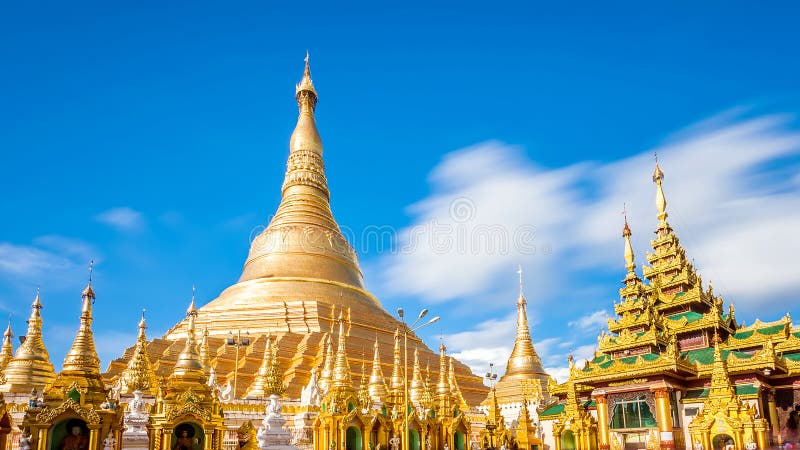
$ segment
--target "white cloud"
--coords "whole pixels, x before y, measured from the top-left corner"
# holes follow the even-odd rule
[[[616,267],[622,277],[621,209],[624,202],[628,205],[628,216],[633,230],[637,263],[641,265],[649,231],[655,228],[654,186],[651,180],[653,150],[606,164],[583,164],[544,171],[523,156],[518,148],[490,141],[448,154],[431,173],[432,194],[410,207],[414,224],[398,233],[404,250],[383,259],[383,286],[389,293],[418,296],[430,301],[480,300],[497,287],[497,279],[507,280],[518,262],[523,261],[527,274],[534,274],[537,282],[526,286],[529,298],[545,298],[564,286],[560,283],[578,269]],[[727,281],[724,291],[750,303],[781,295],[791,288],[800,288],[800,279],[793,275],[794,254],[800,251],[800,241],[793,235],[800,219],[800,192],[791,177],[771,177],[779,160],[785,171],[785,158],[799,154],[800,134],[785,128],[786,119],[778,115],[724,124],[714,119],[693,127],[678,139],[656,149],[667,177],[664,182],[671,224],[707,277]],[[486,251],[482,238],[495,230],[509,244]],[[532,226],[534,231],[530,241],[515,235]],[[742,272],[758,275],[742,277]],[[577,288],[590,289],[585,283]]]
[[[102,212],[95,216],[96,220],[109,226],[121,232],[137,232],[143,230],[145,226],[145,220],[143,214],[138,211],[128,207],[116,207]]]
[[[526,284],[526,296],[539,311],[530,312],[538,317],[555,301],[559,308],[592,313],[571,322],[572,327],[594,331],[605,325],[605,312],[597,306],[610,307],[624,270],[621,210],[626,203],[639,273],[657,221],[652,180],[653,154],[656,150],[664,172],[669,221],[706,281],[713,279],[715,290],[736,303],[739,318],[779,310],[788,293],[800,290],[796,259],[800,246],[796,233],[800,226],[800,135],[783,115],[740,119],[730,112],[685,129],[660,146],[620,160],[545,170],[531,161],[516,147],[491,141],[448,154],[430,174],[431,194],[410,207],[413,223],[399,233],[400,252],[382,258],[382,289],[390,295],[413,296],[431,302],[458,302],[460,309],[474,308],[483,314],[474,329],[453,335],[451,346],[475,370],[483,372],[490,359],[502,367],[513,343],[513,318],[485,319],[497,315],[503,302],[486,302],[485,298],[504,298],[518,263],[524,264],[526,276],[535,282]],[[563,375],[566,351],[574,345],[576,358],[592,357],[594,332],[559,340],[548,336],[563,335],[564,329],[545,320],[542,325],[537,346],[546,366]],[[487,250],[480,239],[488,231],[502,234],[509,245]],[[532,231],[520,241],[514,236],[520,230]]]
[[[584,332],[598,332],[607,325],[608,312],[605,310],[599,310],[583,316],[574,321],[569,322],[568,326],[576,328]]]
[[[67,258],[58,254],[32,246],[18,245],[6,242],[0,242],[0,272],[16,276],[34,277],[46,271],[64,269],[71,266],[71,261]]]

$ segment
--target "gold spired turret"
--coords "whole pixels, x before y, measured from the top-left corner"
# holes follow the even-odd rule
[[[343,390],[349,390],[353,387],[349,363],[347,359],[346,346],[346,340],[344,328],[345,324],[345,320],[341,312],[339,318],[338,344],[337,347],[335,364],[333,374],[333,379],[331,385],[332,389]]]
[[[145,312],[143,309],[141,319],[138,325],[138,331],[137,342],[132,356],[122,376],[122,388],[121,393],[126,394],[130,394],[136,391],[151,395],[155,395],[158,386],[156,377],[150,360],[147,353],[147,345]]]
[[[374,351],[371,374],[369,380],[368,392],[373,402],[382,402],[387,395],[387,390],[384,376],[381,367],[379,348],[377,336],[374,345]]]
[[[273,349],[272,338],[268,335],[267,337],[261,365],[253,381],[247,391],[246,398],[263,398],[268,397],[267,390],[267,382],[272,366]]]
[[[90,281],[86,288],[82,291],[82,307],[79,328],[73,343],[64,360],[63,367],[63,373],[69,373],[99,375],[100,371],[100,363],[95,346],[91,325],[93,320],[92,313],[92,308],[96,297]]]
[[[333,332],[327,334],[323,340],[323,342],[327,342],[325,349],[325,355],[323,361],[323,367],[320,376],[319,385],[322,392],[327,392],[331,384],[335,359],[335,356],[333,352],[333,344],[332,340]]]
[[[13,345],[12,341],[13,335],[11,328],[11,321],[9,317],[8,326],[4,333],[3,343],[0,349],[0,375],[3,372],[13,357]]]
[[[421,366],[420,366],[418,349],[415,348],[414,355],[414,359],[412,377],[409,390],[409,394],[411,403],[416,406],[420,405],[421,403],[424,390],[424,383],[422,379]]]
[[[55,372],[42,338],[42,319],[41,314],[42,304],[40,300],[40,294],[38,290],[33,302],[30,316],[27,322],[28,326],[25,340],[18,348],[15,356],[8,364],[4,373],[5,381],[0,387],[0,391],[7,393],[30,393],[32,389],[42,389],[51,384],[55,378]]]
[[[521,402],[520,384],[532,382],[541,385],[543,395],[547,397],[547,381],[549,377],[544,368],[541,360],[533,345],[527,314],[527,302],[523,292],[522,275],[522,269],[520,266],[517,272],[519,276],[519,294],[516,302],[517,310],[516,330],[514,346],[506,366],[506,371],[495,387],[500,403]],[[485,405],[489,399],[484,401]]]
[[[394,336],[393,359],[393,367],[390,385],[390,390],[392,394],[398,398],[402,397],[402,393],[404,384],[403,373],[402,375],[403,369],[400,346],[400,338],[399,329],[396,329]]]
[[[184,349],[179,356],[169,380],[169,384],[205,384],[206,380],[205,371],[200,360],[200,356],[197,347],[195,332],[195,322],[198,315],[198,312],[195,306],[194,292],[191,301],[186,313],[189,322],[188,331],[188,335],[185,344]]]

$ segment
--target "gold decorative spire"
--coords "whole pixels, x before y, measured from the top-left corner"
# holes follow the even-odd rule
[[[278,345],[271,345],[271,359],[268,374],[266,378],[265,391],[266,396],[276,395],[281,396],[285,393],[285,386],[283,382],[283,373],[280,367],[280,362],[278,356]]]
[[[356,254],[342,234],[332,214],[329,201],[330,197],[322,155],[323,149],[321,139],[315,123],[314,113],[317,101],[317,93],[313,85],[307,58],[303,77],[296,87],[296,97],[299,109],[298,121],[290,139],[290,151],[283,185],[281,202],[268,227],[254,239],[241,277],[240,282],[257,279],[273,279],[283,277],[297,277],[326,280],[362,289],[364,285]]]
[[[209,341],[208,343],[209,336],[209,332],[207,326],[204,328],[201,341],[199,345],[199,349],[200,361],[203,367],[206,377],[210,376],[211,365],[210,354]]]
[[[656,198],[656,204],[658,212],[657,218],[659,219],[659,225],[666,225],[667,211],[666,213],[667,202],[663,190],[662,183],[664,176],[664,174],[657,162],[652,178],[657,187]]]
[[[369,380],[369,394],[373,401],[380,402],[387,397],[387,390],[383,373],[381,367],[377,335],[374,345],[374,351],[371,374]]]
[[[401,395],[404,388],[403,369],[400,346],[400,338],[399,329],[396,329],[394,337],[393,362],[393,367],[390,388],[393,395]]]
[[[451,396],[453,400],[454,405],[458,406],[460,410],[465,411],[469,410],[469,407],[466,402],[463,396],[456,379],[454,368],[453,357],[449,357],[448,375],[448,379],[450,390]]]
[[[636,267],[634,253],[630,238],[632,234],[627,221],[627,215],[625,209],[623,209],[624,221],[624,225],[622,235],[625,241],[624,256],[626,264],[627,274],[625,281],[639,278],[635,273],[635,269]]]
[[[708,396],[709,400],[718,400],[722,401],[736,398],[734,389],[731,383],[725,361],[722,357],[721,351],[719,346],[720,340],[715,329],[713,341],[714,347],[714,357],[711,382]]]
[[[448,378],[448,370],[445,344],[442,342],[439,347],[440,353],[440,360],[439,375],[437,387],[437,396],[441,405],[449,398],[450,390]],[[445,410],[446,406],[444,406]]]
[[[365,360],[366,359],[362,358],[361,369],[361,376],[358,393],[358,397],[359,401],[363,407],[369,407],[372,403],[372,399],[369,392],[368,380],[366,374],[366,365]]]
[[[332,388],[340,390],[347,390],[352,389],[352,382],[350,374],[350,367],[347,359],[346,346],[346,339],[344,330],[345,322],[346,321],[341,311],[338,319],[339,325],[339,335],[334,368],[333,373]]]
[[[267,378],[269,377],[272,366],[272,357],[273,353],[272,348],[272,340],[271,336],[267,335],[265,347],[261,364],[257,372],[253,381],[247,390],[246,397],[249,398],[264,398],[268,396],[266,392]]]
[[[517,300],[517,323],[515,341],[513,349],[507,363],[506,373],[502,378],[518,375],[545,374],[540,357],[536,352],[533,345],[529,328],[526,307],[527,303],[522,290],[522,269],[520,265],[518,272],[520,279],[520,287],[519,296]]]
[[[63,367],[64,372],[72,373],[100,375],[100,361],[96,351],[91,325],[93,320],[92,313],[92,307],[95,300],[95,294],[91,285],[91,264],[90,266],[90,278],[86,288],[82,292],[82,307],[80,319],[80,325],[73,343],[64,360]]]
[[[421,368],[419,358],[418,348],[415,348],[414,353],[414,359],[412,380],[410,384],[409,394],[411,403],[416,406],[421,402],[424,390],[424,384],[422,378]]]
[[[147,349],[148,343],[146,335],[146,330],[147,326],[145,318],[145,311],[143,308],[141,320],[138,325],[138,335],[136,345],[132,356],[125,370],[122,375],[122,393],[128,394],[136,391],[140,391],[147,394],[154,395],[158,386],[156,376],[153,370],[151,362],[147,353]]]
[[[40,294],[38,290],[33,302],[30,316],[27,322],[28,327],[24,342],[18,348],[14,357],[8,364],[4,373],[6,381],[0,388],[1,392],[28,393],[33,389],[41,389],[53,382],[55,378],[55,372],[42,338],[42,326]]]
[[[4,371],[6,367],[13,357],[13,345],[12,341],[13,335],[11,328],[11,319],[9,315],[8,326],[4,333],[2,348],[0,348],[0,375]]]
[[[192,298],[186,313],[188,321],[187,335],[184,348],[180,354],[170,377],[170,382],[198,383],[205,386],[206,378],[205,372],[201,361],[197,346],[195,324],[198,313],[195,304],[195,291],[193,286]]]
[[[335,358],[333,351],[332,332],[330,333],[326,333],[326,338],[327,342],[325,354],[323,361],[323,367],[320,375],[319,386],[322,392],[327,392],[330,387],[333,373]]]

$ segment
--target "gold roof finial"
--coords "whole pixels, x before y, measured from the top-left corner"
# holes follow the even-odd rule
[[[374,346],[374,350],[371,375],[370,375],[368,388],[370,397],[377,402],[383,401],[387,394],[385,379],[381,367],[378,340],[377,334]]]
[[[463,411],[469,410],[469,407],[466,402],[460,390],[456,377],[454,367],[454,358],[449,356],[448,375],[448,380],[450,389],[450,393],[453,400],[453,404],[459,407]]]
[[[13,333],[11,329],[11,315],[9,314],[8,324],[7,328],[4,333],[2,348],[0,348],[0,374],[1,374],[13,357],[13,344],[12,340],[13,336]]]
[[[624,224],[622,235],[624,237],[625,243],[624,256],[626,264],[626,268],[629,275],[634,274],[635,276],[635,268],[636,266],[634,260],[635,258],[630,238],[632,234],[627,219],[627,214],[626,209],[624,204],[623,208]]]
[[[661,225],[666,225],[667,211],[666,213],[667,202],[663,190],[662,183],[664,176],[664,174],[659,165],[656,154],[655,158],[656,160],[656,166],[652,178],[657,187],[656,198],[656,204],[658,212],[657,218],[659,219]]]
[[[157,379],[147,353],[147,344],[145,310],[143,307],[142,312],[141,319],[138,325],[138,333],[136,345],[126,368],[122,374],[122,393],[127,394],[136,391],[140,391],[151,395],[155,394],[157,387]]]
[[[1,392],[27,393],[34,389],[39,389],[52,383],[56,377],[53,366],[49,359],[49,355],[42,339],[42,324],[41,311],[42,307],[39,288],[32,304],[25,341],[19,346],[14,357],[8,364],[4,372],[6,381],[0,388]]]
[[[267,396],[275,395],[282,396],[285,391],[285,387],[283,383],[283,373],[280,367],[280,362],[278,356],[278,348],[277,341],[272,347],[271,363],[266,381],[266,392]]]
[[[312,82],[309,65],[308,53],[305,59],[305,67],[302,79],[296,86],[296,98],[299,110],[299,116],[297,124],[290,140],[290,151],[293,153],[299,151],[311,151],[319,155],[322,155],[322,146],[321,139],[315,124],[314,115],[315,108],[318,100],[318,96]],[[327,190],[327,185],[325,185],[325,190]]]
[[[446,347],[444,343],[443,337],[439,347],[440,355],[440,359],[439,376],[437,386],[437,396],[441,401],[443,397],[449,394],[449,386],[448,381],[447,366]]]
[[[272,394],[270,387],[271,382],[270,378],[274,376],[273,370],[275,353],[273,349],[273,341],[271,336],[267,333],[265,347],[261,364],[251,385],[248,387],[246,397],[249,398],[265,398]],[[281,383],[282,386],[282,378]]]
[[[528,320],[526,307],[527,303],[522,290],[522,269],[520,265],[517,272],[519,276],[520,284],[520,292],[517,301],[517,325],[514,346],[511,354],[507,362],[506,375],[514,375],[523,374],[527,375],[536,374],[545,374],[540,358],[536,352],[533,345]]]
[[[332,341],[333,337],[333,331],[326,333],[325,338],[326,342],[323,342],[325,349],[319,383],[320,388],[323,393],[327,392],[331,384],[333,373],[335,358]],[[333,328],[333,323],[330,327]]]
[[[197,346],[195,325],[198,312],[195,306],[195,294],[196,290],[193,285],[191,301],[186,313],[188,322],[187,333],[184,349],[180,354],[170,377],[170,383],[180,382],[195,383],[205,385],[206,379],[205,372],[201,362]]]
[[[100,371],[100,361],[96,350],[91,326],[93,321],[92,308],[95,298],[95,294],[91,286],[93,266],[93,261],[91,261],[89,267],[89,280],[87,286],[82,292],[82,310],[80,318],[80,325],[71,347],[64,360],[63,367],[63,371],[71,373],[99,375]]]

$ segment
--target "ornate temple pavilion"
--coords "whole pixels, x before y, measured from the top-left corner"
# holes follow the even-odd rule
[[[657,225],[641,278],[637,272],[630,236],[632,232],[626,220],[623,228],[625,273],[619,301],[613,304],[617,317],[608,320],[608,331],[601,332],[595,357],[582,366],[575,365],[570,356],[570,375],[567,383],[550,385],[549,393],[559,399],[541,412],[545,443],[556,450],[687,448],[700,449],[763,449],[781,442],[780,431],[794,405],[800,401],[800,328],[794,326],[789,315],[767,323],[757,320],[747,327],[737,322],[732,305],[725,309],[722,297],[715,294],[710,282],[705,287],[668,220],[667,203],[662,184],[665,175],[657,163],[653,177],[656,187]]]

